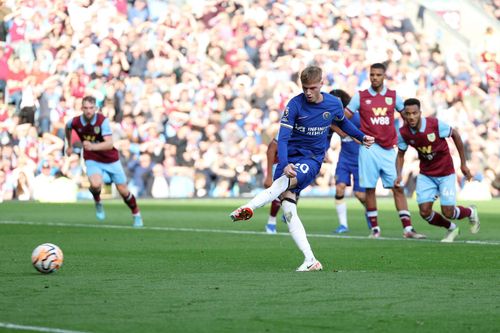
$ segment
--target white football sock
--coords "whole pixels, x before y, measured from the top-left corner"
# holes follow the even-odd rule
[[[275,180],[271,186],[257,194],[252,200],[242,207],[248,207],[254,210],[265,205],[266,204],[271,202],[284,192],[286,191],[289,185],[289,178],[283,175],[279,178]]]
[[[342,225],[346,227],[348,227],[347,220],[347,209],[346,202],[343,200],[336,200],[336,209],[340,225]]]
[[[270,216],[268,217],[268,221],[267,223],[272,225],[276,225],[276,217],[274,216]]]
[[[315,258],[310,245],[307,239],[306,233],[302,223],[300,219],[297,214],[297,207],[294,203],[284,200],[282,204],[283,211],[285,215],[290,233],[298,248],[303,252],[306,262],[314,262]]]

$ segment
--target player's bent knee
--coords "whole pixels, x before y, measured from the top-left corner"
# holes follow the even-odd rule
[[[403,187],[393,187],[392,190],[395,195],[403,195],[404,197],[404,191]]]
[[[452,219],[454,215],[454,207],[452,208],[445,207],[447,208],[442,207],[441,211],[444,216],[449,219]]]
[[[423,209],[422,211],[422,208],[419,212],[420,216],[425,220],[427,221],[429,217],[430,217],[432,213],[432,209],[428,210],[427,209]]]
[[[366,200],[366,197],[364,192],[354,192],[355,197],[362,203],[364,204]]]
[[[116,188],[122,197],[127,197],[130,193],[130,192],[126,184],[115,184]]]
[[[272,185],[272,187],[276,187],[283,192],[290,188],[291,179],[290,179],[284,175],[275,180]]]

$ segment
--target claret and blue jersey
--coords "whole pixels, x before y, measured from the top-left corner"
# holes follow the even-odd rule
[[[345,136],[345,137],[341,139],[341,148],[339,156],[339,159],[345,159],[353,163],[357,164],[358,162],[359,149],[360,145],[356,142],[349,136]],[[359,129],[360,127],[360,119],[359,112],[354,112],[352,117],[349,119],[354,126]]]
[[[352,98],[346,109],[352,112],[358,111],[361,119],[361,130],[366,134],[374,137],[376,143],[386,149],[392,149],[397,142],[396,129],[394,122],[394,111],[401,112],[404,108],[404,103],[402,98],[393,90],[388,89],[384,86],[382,90],[378,93],[371,87],[365,90],[357,92]]]

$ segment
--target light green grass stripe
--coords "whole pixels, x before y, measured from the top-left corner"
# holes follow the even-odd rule
[[[77,331],[61,329],[36,326],[31,326],[21,325],[10,323],[0,322],[0,328],[4,328],[16,330],[33,331],[39,332],[60,333],[89,333],[87,332]]]
[[[68,223],[48,222],[14,221],[10,221],[0,221],[0,224],[9,225],[30,225],[41,226],[64,227],[100,228],[109,229],[121,229],[144,230],[170,231],[181,232],[219,233],[226,234],[240,234],[263,235],[270,237],[277,235],[280,236],[289,236],[289,233],[278,233],[274,235],[269,235],[265,232],[234,230],[213,229],[193,228],[163,227],[147,227],[137,228],[129,226],[98,224],[72,224]],[[362,236],[335,235],[325,234],[308,234],[308,237],[315,238],[353,239],[371,241],[379,241],[383,240],[388,241],[406,241],[440,243],[440,241],[427,239],[420,240],[388,237],[381,237],[375,240]],[[457,240],[451,244],[466,244],[489,245],[500,245],[500,241],[490,240],[483,240],[479,241],[469,240]]]

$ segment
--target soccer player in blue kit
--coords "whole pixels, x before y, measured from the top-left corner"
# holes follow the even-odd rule
[[[358,142],[347,135],[335,125],[332,125],[333,131],[341,137],[341,148],[335,172],[336,187],[335,200],[337,213],[339,222],[339,225],[334,232],[339,234],[348,232],[347,211],[347,206],[344,200],[345,190],[347,186],[351,186],[351,176],[353,181],[353,189],[354,195],[360,202],[365,207],[365,189],[359,185],[358,159],[360,146]],[[348,93],[340,89],[334,89],[329,93],[339,98],[345,108],[348,105],[351,98]],[[360,126],[360,118],[358,112],[352,112],[344,110],[346,116],[359,130]],[[367,220],[369,228],[371,228],[369,220]]]
[[[316,177],[319,171],[325,155],[325,147],[330,126],[334,122],[346,133],[358,140],[368,147],[374,142],[373,137],[365,135],[353,125],[344,115],[342,104],[339,99],[327,93],[320,92],[323,84],[323,76],[321,68],[314,66],[309,66],[301,72],[300,77],[303,92],[291,99],[288,103],[281,119],[278,141],[278,158],[279,162],[273,177],[273,184],[267,189],[258,194],[246,204],[233,211],[230,215],[233,222],[250,219],[253,215],[253,210],[263,206],[278,197],[282,200],[282,207],[289,231],[294,241],[305,257],[304,262],[298,267],[296,271],[304,272],[322,270],[322,265],[315,257],[308,241],[304,227],[297,213],[296,200],[296,194],[309,185]]]

